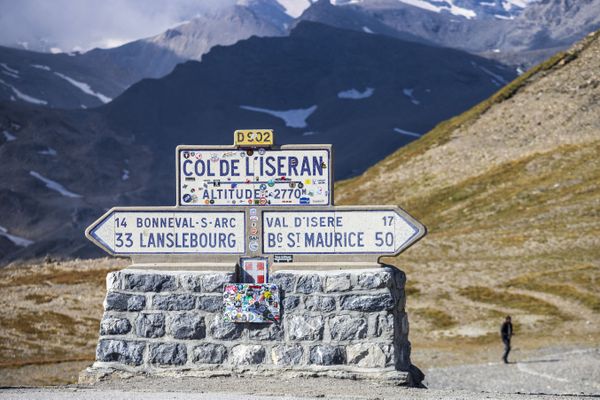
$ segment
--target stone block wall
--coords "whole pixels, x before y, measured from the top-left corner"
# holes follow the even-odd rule
[[[101,324],[95,364],[89,371],[127,371],[131,373],[161,374],[174,372],[208,376],[223,373],[321,375],[355,378],[389,379],[401,384],[416,384],[419,379],[411,375],[410,349],[404,292],[405,274],[392,267],[383,267],[378,269],[318,272],[298,271],[273,272],[270,281],[279,285],[281,297],[281,322],[277,324],[253,324],[225,323],[222,318],[222,295],[224,283],[236,282],[236,273],[178,271],[174,272],[126,269],[107,275],[107,294],[104,304],[105,311]]]

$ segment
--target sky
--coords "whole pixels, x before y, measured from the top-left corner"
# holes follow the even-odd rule
[[[84,51],[97,47],[113,47],[134,40],[155,35],[186,20],[206,10],[230,4],[235,0],[0,0],[0,44],[15,47],[27,48],[31,50],[60,52]]]

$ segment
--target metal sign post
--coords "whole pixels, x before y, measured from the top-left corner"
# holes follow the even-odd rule
[[[216,269],[232,269],[242,257],[267,257],[271,269],[334,269],[361,268],[378,265],[379,257],[397,255],[426,235],[426,228],[402,209],[395,206],[347,206],[337,207],[333,205],[333,161],[331,145],[288,145],[273,147],[273,130],[237,130],[234,135],[235,146],[178,146],[176,150],[177,184],[176,207],[117,207],[104,214],[86,230],[86,237],[111,255],[131,257],[137,267]]]

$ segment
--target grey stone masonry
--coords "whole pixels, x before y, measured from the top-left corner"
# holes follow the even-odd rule
[[[383,266],[373,269],[321,271],[284,271],[271,273],[270,281],[279,285],[281,300],[281,321],[276,324],[239,324],[227,322],[222,317],[223,304],[222,295],[224,284],[236,282],[236,273],[193,271],[162,271],[128,269],[111,273],[107,277],[107,293],[104,303],[105,312],[101,324],[95,364],[90,370],[116,371],[145,374],[184,373],[203,374],[218,373],[323,375],[356,378],[390,379],[398,384],[418,384],[420,374],[410,361],[410,344],[408,340],[408,319],[404,309],[405,274],[394,267]]]

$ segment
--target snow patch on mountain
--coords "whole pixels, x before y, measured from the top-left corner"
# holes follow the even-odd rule
[[[493,78],[491,82],[498,86],[504,85],[508,83],[502,76],[493,72],[487,68],[480,65],[472,61],[472,65],[477,68],[478,68],[482,71],[488,75]]]
[[[373,34],[374,33],[371,29],[366,26],[363,26],[362,29],[365,33]]]
[[[344,91],[339,92],[337,95],[338,98],[345,99],[364,99],[372,96],[374,92],[374,88],[370,87],[368,87],[362,92],[361,92],[356,89],[352,89]]]
[[[306,109],[294,109],[281,111],[243,105],[240,105],[240,108],[251,111],[259,112],[268,114],[281,119],[285,122],[286,126],[293,128],[304,128],[308,126],[306,120],[317,108],[316,104]]]
[[[469,9],[460,7],[454,4],[454,0],[447,0],[433,4],[424,0],[398,0],[404,3],[427,10],[439,13],[443,11],[447,11],[454,15],[460,16],[464,17],[468,19],[474,18],[478,15],[474,11]]]
[[[51,68],[49,66],[37,64],[31,64],[31,67],[38,69],[49,71],[51,71]]]
[[[38,151],[38,154],[51,156],[55,156],[57,155],[57,151],[55,149],[48,147],[47,149],[40,151]]]
[[[20,76],[3,70],[2,73],[12,78],[19,79],[20,77]]]
[[[5,136],[6,141],[13,141],[17,139],[16,136],[15,136],[8,131],[6,130],[3,131],[4,138]]]
[[[49,179],[43,176],[35,171],[30,171],[30,175],[41,181],[45,184],[47,188],[55,191],[66,197],[75,198],[81,198],[81,195],[67,190],[64,186],[57,182]]]
[[[9,67],[6,63],[0,63],[0,66],[5,70],[10,73],[17,75],[19,74],[19,71]]]
[[[284,8],[286,13],[293,18],[299,17],[304,11],[307,8],[311,5],[311,0],[277,0],[278,3]]]
[[[393,130],[398,133],[408,136],[415,137],[421,137],[421,134],[409,131],[399,128],[394,128]]]
[[[104,103],[109,103],[112,99],[98,92],[93,91],[90,86],[86,83],[78,81],[72,78],[58,72],[53,72],[58,76],[72,84],[74,86],[78,88],[83,92],[89,95],[96,97]]]
[[[2,236],[7,238],[16,245],[22,247],[26,247],[34,243],[34,241],[21,237],[15,235],[9,234],[7,229],[5,227],[1,226],[0,227],[0,236]]]
[[[123,169],[121,179],[124,181],[128,180],[130,176],[130,171],[127,169]]]
[[[20,91],[15,87],[13,85],[9,84],[4,81],[0,79],[0,84],[1,84],[11,89],[16,96],[20,99],[33,104],[40,105],[47,105],[48,103],[47,101],[36,98],[32,96],[26,94]]]
[[[410,99],[413,104],[415,105],[419,105],[420,103],[414,96],[414,89],[410,88],[404,88],[403,90],[403,94]]]

